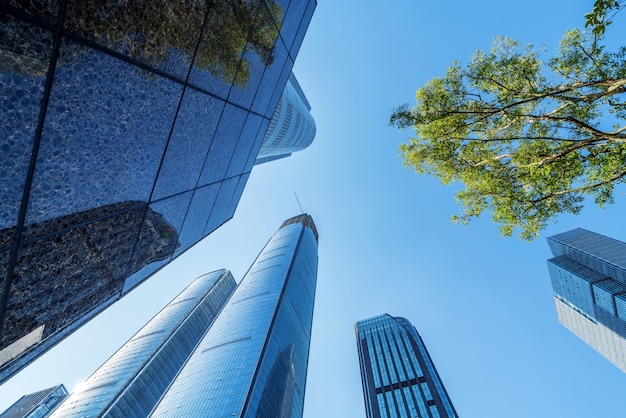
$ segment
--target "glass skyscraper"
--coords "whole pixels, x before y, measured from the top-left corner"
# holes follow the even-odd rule
[[[359,321],[355,325],[360,367],[367,418],[454,418],[458,417],[422,340],[416,330],[407,319],[385,314]]]
[[[50,416],[50,413],[69,395],[63,384],[26,395],[22,397],[0,415],[0,418],[45,418]]]
[[[190,355],[220,310],[234,291],[236,283],[229,271],[221,270],[199,277],[163,309],[83,383],[55,412],[51,417],[97,417],[102,416],[127,418],[147,416]]]
[[[548,260],[548,268],[554,293],[554,298],[559,322],[619,368],[626,373],[626,243],[584,229],[578,228],[548,238],[548,243],[554,257]]]
[[[221,417],[296,418],[302,415],[316,282],[318,234],[310,215],[299,215],[284,222],[266,245],[235,290],[234,278],[225,270],[210,273],[197,279],[133,337],[76,390],[54,413],[53,418],[84,417]]]
[[[212,0],[189,2],[157,0],[130,0],[122,2],[91,0],[30,1],[0,0],[0,383],[12,375],[232,217],[286,85],[317,2],[313,0]]]
[[[313,141],[316,130],[315,121],[310,113],[311,107],[296,78],[292,72],[283,92],[266,133],[255,163],[260,164],[289,156],[294,152],[302,150],[309,146]]]
[[[318,233],[310,215],[299,215],[284,222],[263,249],[209,330],[151,415],[151,417],[223,417],[296,418],[302,416],[316,283],[317,265]]]

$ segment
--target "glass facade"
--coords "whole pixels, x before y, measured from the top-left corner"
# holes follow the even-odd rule
[[[367,418],[454,418],[458,417],[421,338],[410,322],[404,318],[384,314],[357,322],[355,328]]]
[[[0,383],[232,217],[289,76],[317,2],[313,0],[212,0],[192,2],[132,0],[119,3],[92,0],[34,1],[0,0],[0,292]]]
[[[290,156],[292,152],[303,150],[311,144],[314,138],[316,130],[315,121],[310,113],[311,107],[296,78],[292,73],[275,110],[256,160],[256,165]]]
[[[192,352],[220,310],[234,291],[236,283],[229,271],[221,270],[199,277],[163,309],[79,387],[54,413],[51,417],[98,417],[102,416],[126,418],[137,417],[146,417]]]
[[[0,418],[44,418],[49,417],[51,412],[69,395],[63,384],[27,395],[25,395],[0,415]]]
[[[626,243],[579,228],[547,238],[554,258],[548,260],[548,270],[550,275],[559,322],[626,373]]]
[[[285,221],[263,249],[211,327],[150,416],[155,417],[250,417],[267,418],[298,417],[302,416],[316,281],[318,237],[314,223],[309,215],[301,215]]]

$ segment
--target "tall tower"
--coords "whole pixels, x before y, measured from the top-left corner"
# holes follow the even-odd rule
[[[265,246],[213,324],[152,413],[150,417],[248,417],[281,418],[302,416],[316,281],[318,240],[317,230],[310,215],[303,214],[285,221]]]
[[[62,384],[57,386],[29,394],[23,396],[6,410],[0,414],[0,418],[45,418],[69,395],[63,384]]]
[[[316,0],[222,0],[202,1],[131,0],[118,2],[78,1],[0,1],[0,106],[2,113],[0,124],[0,384],[230,219],[243,192],[316,7]]]
[[[429,418],[433,417],[450,418],[458,417],[422,340],[416,330],[407,319],[385,314],[357,322],[355,328],[367,418],[409,417],[414,418]]]
[[[548,259],[548,268],[554,293],[554,299],[559,322],[619,368],[626,373],[626,243],[579,228],[548,237],[548,244],[555,258]]]
[[[300,151],[312,144],[316,131],[315,122],[310,112],[311,107],[294,74],[291,73],[271,120],[255,162],[256,165],[290,156],[294,152]]]
[[[220,310],[234,291],[236,282],[228,270],[219,270],[199,277],[165,307],[85,381],[54,413],[52,417],[144,417],[150,412],[190,355]]]

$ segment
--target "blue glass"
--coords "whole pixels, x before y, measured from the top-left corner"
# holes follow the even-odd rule
[[[83,383],[55,412],[52,417],[78,418],[86,416],[137,417],[146,417],[162,395],[224,304],[235,288],[236,284],[231,274],[226,269],[200,276],[163,309]]]
[[[27,217],[28,224],[127,200],[148,201],[182,92],[182,86],[164,78],[149,74],[129,64],[67,40],[62,46],[57,66],[38,157]]]
[[[195,190],[192,200],[179,236],[180,247],[176,250],[175,257],[203,238],[203,232],[207,223],[209,216],[217,198],[221,184],[215,183]]]
[[[291,50],[294,39],[301,24],[303,16],[307,7],[311,3],[316,3],[313,1],[294,1],[296,0],[290,2],[288,12],[281,21],[281,37],[287,48]],[[296,53],[299,48],[297,44]]]
[[[405,417],[428,418],[435,416],[456,418],[457,415],[421,338],[410,322],[404,318],[384,314],[379,316],[360,321],[355,325],[367,418],[396,417]]]
[[[219,191],[206,226],[204,230],[204,236],[210,233],[230,218],[229,211],[231,201],[239,181],[239,177],[233,177],[224,180],[221,184]]]
[[[626,299],[626,243],[579,228],[548,237],[548,243],[555,258],[548,260],[549,270],[559,322],[622,370],[626,371]]]
[[[281,76],[284,72],[290,73],[294,63],[288,60],[288,52],[280,38],[276,41],[273,53],[273,62],[265,71],[260,85],[252,105],[252,110],[255,112],[265,116],[271,118],[279,98],[286,83],[288,75],[283,79]],[[274,102],[272,99],[276,89],[280,90],[278,97]]]
[[[316,5],[316,1],[309,1],[307,8],[302,18],[297,34],[296,34],[290,49],[290,56],[295,60],[300,48],[307,30],[315,9]]]
[[[208,2],[174,2],[159,0],[150,1],[138,0],[130,2],[134,12],[129,13],[129,4],[123,3],[77,0],[68,0],[65,22],[66,29],[99,44],[153,68],[158,69],[174,77],[185,80],[199,40],[208,6]]]
[[[47,0],[31,1],[9,0],[5,0],[8,4],[36,17],[54,25],[59,21],[59,16],[61,8],[61,0]]]
[[[211,327],[151,415],[155,417],[220,416],[263,417],[300,417],[302,412],[317,269],[317,235],[309,215],[304,215],[296,221],[288,220],[271,238]]]
[[[224,106],[224,102],[209,96],[188,88],[185,92],[172,134],[169,140],[165,157],[160,169],[152,199],[157,199],[194,188],[198,182],[199,174],[207,155]]]
[[[255,140],[247,160],[244,172],[250,172],[256,160],[256,157],[263,142],[264,136],[265,138],[265,133],[270,122],[270,119],[263,119],[259,132]]]
[[[37,125],[40,115],[40,106],[43,96],[44,85],[49,66],[52,41],[52,35],[44,30],[16,19],[8,15],[4,15],[0,33],[0,47],[3,51],[0,67],[0,153],[2,161],[0,165],[0,248],[6,245],[12,244],[15,232],[6,229],[16,225],[34,141]]]
[[[231,177],[243,173],[250,154],[258,135],[262,135],[265,133],[259,131],[263,120],[260,116],[250,113],[249,112],[244,126],[226,173],[226,177]]]

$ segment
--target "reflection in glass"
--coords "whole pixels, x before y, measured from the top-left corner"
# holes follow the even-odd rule
[[[27,230],[35,236],[44,235],[40,239],[24,244],[20,249],[5,315],[4,332],[0,341],[0,369],[13,358],[7,358],[3,350],[26,334],[43,327],[41,339],[45,340],[85,313],[91,311],[104,301],[119,294],[126,277],[143,266],[169,256],[178,247],[177,232],[162,215],[147,207],[146,202],[122,202],[73,215],[69,215],[28,226]],[[46,234],[78,223],[85,218],[101,218],[96,221],[67,229],[63,232],[55,234]],[[129,272],[129,261],[134,247],[135,261]],[[139,226],[145,225],[141,238],[137,240]]]

